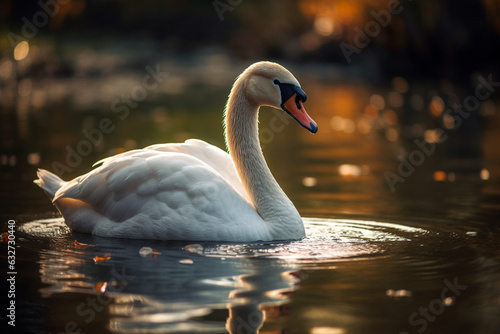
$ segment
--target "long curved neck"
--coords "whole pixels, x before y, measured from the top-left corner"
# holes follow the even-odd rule
[[[299,239],[305,236],[302,220],[293,204],[282,190],[270,171],[265,160],[260,145],[258,133],[258,116],[259,106],[249,101],[245,93],[245,81],[240,78],[234,85],[225,111],[226,143],[239,176],[251,199],[256,209],[265,222],[269,223],[276,239]]]

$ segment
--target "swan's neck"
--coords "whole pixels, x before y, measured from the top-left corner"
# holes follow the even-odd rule
[[[256,209],[265,222],[269,224],[271,232],[276,240],[283,239],[299,239],[305,236],[302,219],[293,204],[288,198],[274,178],[267,165],[260,146],[258,131],[258,116],[259,106],[248,100],[245,94],[244,81],[239,79],[233,87],[226,109],[225,121],[226,131],[226,142],[238,174]]]

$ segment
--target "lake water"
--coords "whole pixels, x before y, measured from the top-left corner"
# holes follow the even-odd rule
[[[116,112],[112,102],[123,94],[139,94],[137,88],[146,72],[143,68],[82,78],[26,79],[17,82],[21,96],[1,114],[3,131],[1,162],[2,233],[8,230],[8,220],[15,221],[16,251],[16,328],[25,333],[298,333],[325,334],[370,333],[498,333],[500,329],[500,281],[499,224],[500,202],[499,101],[492,98],[482,102],[478,110],[460,121],[442,115],[445,107],[470,95],[477,83],[456,86],[447,81],[413,82],[398,77],[379,85],[337,78],[342,76],[330,67],[293,70],[309,97],[305,107],[320,127],[315,136],[267,107],[261,112],[261,139],[270,169],[303,216],[308,237],[302,241],[246,244],[168,242],[101,238],[70,232],[42,191],[32,184],[37,167],[60,171],[67,180],[89,170],[94,162],[111,154],[156,143],[182,141],[193,136],[223,147],[221,113],[231,83],[241,67],[229,67],[223,71],[212,65],[193,80],[194,67],[162,64],[169,74],[157,90],[147,91],[147,97]],[[1,242],[2,277],[7,277],[7,242]],[[12,330],[4,309],[0,315],[2,327]],[[142,247],[156,249],[155,254],[139,254]],[[107,133],[99,126],[106,117],[110,122]],[[95,262],[94,257],[109,254],[107,261]],[[9,288],[2,279],[3,301]],[[95,145],[84,133],[94,133]],[[89,247],[75,247],[75,240]]]

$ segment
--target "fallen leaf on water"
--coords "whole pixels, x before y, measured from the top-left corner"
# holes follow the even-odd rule
[[[100,263],[109,261],[109,260],[111,257],[110,258],[109,254],[105,254],[103,257],[97,256],[94,257],[94,262],[96,263]]]
[[[95,291],[97,292],[104,293],[106,291],[108,283],[106,282],[100,282],[95,285]]]
[[[152,249],[151,257],[152,256],[154,258],[159,257],[157,256],[161,255],[161,251],[160,253],[157,249]]]
[[[191,259],[183,259],[179,261],[179,263],[184,264],[192,264],[195,262]]]
[[[81,243],[76,240],[75,239],[74,244],[75,248],[83,249],[88,247],[90,245],[83,243]]]

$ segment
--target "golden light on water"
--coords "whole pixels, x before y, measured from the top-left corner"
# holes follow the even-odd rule
[[[444,299],[443,298],[443,302],[445,306],[449,306],[453,305],[454,301],[455,300],[451,297],[448,297]]]
[[[370,104],[375,108],[379,110],[381,110],[385,108],[385,101],[383,97],[381,95],[377,94],[374,94],[370,96]]]
[[[411,297],[412,295],[412,291],[403,289],[398,290],[388,289],[386,292],[386,296],[391,297],[397,297],[395,298],[402,297]]]
[[[310,330],[309,334],[344,334],[345,332],[345,330],[341,328],[333,327],[314,327]]]
[[[447,174],[443,171],[438,170],[433,173],[433,179],[436,181],[445,181],[447,177]]]
[[[388,124],[393,126],[397,125],[398,121],[398,117],[396,113],[392,110],[388,109],[389,110],[385,110],[382,117],[383,117],[384,122]]]
[[[354,132],[356,127],[354,121],[348,118],[344,118],[339,116],[333,116],[330,120],[330,124],[333,129],[337,131],[343,131],[347,133],[352,133]]]
[[[449,173],[448,173],[447,177],[449,182],[454,182],[456,180],[456,176],[455,173],[451,172]]]
[[[441,115],[443,111],[445,106],[444,102],[442,98],[438,96],[433,96],[429,107],[431,114],[437,117]]]
[[[488,170],[483,168],[480,172],[480,176],[481,180],[488,180],[490,178],[490,174]]]
[[[365,107],[364,111],[367,116],[372,119],[377,119],[379,115],[379,113],[378,109],[377,109],[370,104]]]
[[[335,28],[334,21],[331,19],[327,17],[317,17],[314,21],[314,28],[316,32],[320,35],[325,36],[329,36],[333,33]]]
[[[369,172],[369,167],[366,165],[358,166],[360,165],[348,164],[343,164],[338,166],[338,173],[343,176],[352,176],[357,177],[361,175],[367,175]]]
[[[440,136],[437,130],[425,130],[424,134],[424,138],[426,142],[431,143],[436,143],[440,141]]]
[[[2,154],[0,157],[0,161],[1,165],[8,166],[14,167],[17,163],[17,158],[15,155],[11,155],[9,156],[5,154]]]
[[[456,175],[454,172],[450,172],[446,173],[446,172],[440,170],[436,170],[433,174],[433,179],[434,181],[443,182],[443,181],[454,182],[456,181]]]
[[[40,163],[41,157],[40,153],[36,152],[34,153],[32,153],[28,154],[27,158],[27,162],[31,165],[38,165]]]
[[[444,127],[447,129],[453,129],[455,126],[455,121],[453,117],[451,115],[447,114],[445,116],[444,114],[443,121]]]
[[[302,181],[303,185],[307,187],[313,187],[317,185],[317,179],[314,177],[304,177]]]
[[[361,169],[359,166],[350,164],[343,164],[338,167],[338,171],[340,175],[345,176],[360,176],[361,174]]]
[[[29,52],[29,45],[27,41],[22,41],[15,46],[14,51],[14,59],[18,61],[25,59]]]
[[[367,119],[363,118],[357,122],[357,130],[361,133],[366,135],[367,134],[372,130],[372,125]]]
[[[387,128],[385,132],[385,135],[388,140],[392,142],[398,141],[397,140],[399,136],[399,132],[396,129],[392,128]]]

